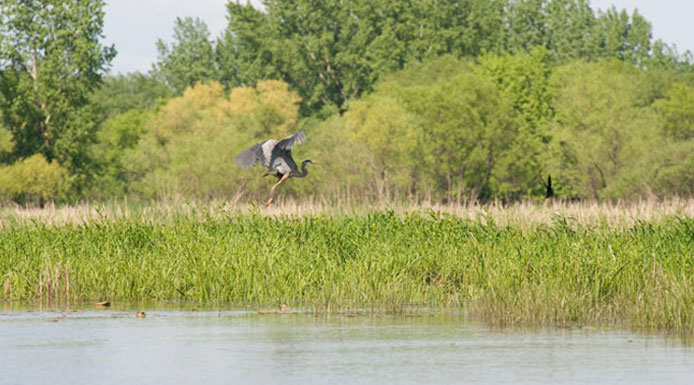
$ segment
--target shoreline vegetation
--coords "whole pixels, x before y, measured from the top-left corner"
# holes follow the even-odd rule
[[[0,297],[3,301],[72,302],[102,300],[136,302],[152,300],[214,302],[256,306],[279,304],[331,312],[357,308],[388,309],[395,312],[413,306],[458,307],[497,325],[593,325],[618,324],[641,329],[694,333],[694,200],[677,199],[664,201],[606,202],[525,202],[508,205],[471,203],[456,205],[381,203],[356,205],[322,202],[297,203],[288,200],[268,209],[253,205],[224,202],[178,201],[144,204],[123,201],[105,205],[49,206],[39,210],[8,206],[0,207]]]

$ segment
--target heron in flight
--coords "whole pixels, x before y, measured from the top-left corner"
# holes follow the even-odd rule
[[[292,157],[291,150],[294,145],[298,145],[304,142],[306,138],[302,132],[297,132],[279,141],[272,139],[263,141],[254,145],[243,152],[236,157],[236,161],[239,167],[246,169],[252,167],[260,160],[262,167],[269,169],[263,176],[272,175],[276,176],[280,180],[272,186],[270,193],[270,197],[264,205],[268,206],[272,203],[276,187],[291,177],[302,178],[306,177],[308,173],[306,169],[306,165],[313,165],[312,161],[307,159],[302,162],[300,171]]]

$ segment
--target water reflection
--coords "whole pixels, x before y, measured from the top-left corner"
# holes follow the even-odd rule
[[[381,315],[354,317],[315,315],[310,313],[261,315],[251,310],[212,310],[193,305],[185,311],[177,310],[181,305],[125,306],[102,309],[72,307],[38,311],[15,304],[0,306],[0,371],[3,384],[148,383],[279,383],[287,384],[340,383],[380,384],[385,383],[630,383],[691,383],[694,377],[694,349],[683,345],[679,340],[635,334],[618,330],[588,329],[494,330],[454,313],[425,311],[418,318]],[[135,317],[136,310],[146,310],[147,317],[141,320]]]

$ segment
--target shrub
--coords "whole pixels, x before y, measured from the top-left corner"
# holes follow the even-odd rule
[[[47,201],[51,201],[59,197],[61,193],[65,191],[67,171],[55,161],[49,162],[40,154],[36,154],[28,158],[17,161],[11,165],[0,168],[0,195],[21,204],[28,205],[37,205],[42,206]]]

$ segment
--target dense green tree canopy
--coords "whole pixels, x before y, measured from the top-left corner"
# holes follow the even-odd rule
[[[171,88],[180,93],[187,87],[191,86],[198,82],[215,79],[217,75],[213,46],[209,38],[209,32],[205,23],[197,18],[186,17],[176,19],[174,27],[174,41],[170,46],[161,39],[157,41],[158,60],[154,65],[154,74],[164,80]]]
[[[223,80],[232,85],[251,83],[259,79],[279,76],[292,85],[303,98],[305,108],[312,110],[331,104],[340,107],[348,100],[371,90],[376,79],[392,71],[404,68],[407,64],[450,53],[458,56],[479,54],[483,49],[500,50],[503,39],[503,0],[412,1],[358,0],[348,2],[336,0],[318,2],[309,0],[275,1],[264,1],[265,12],[256,11],[250,4],[242,5],[232,2],[228,3],[229,26],[218,46],[218,55],[224,58],[229,69]]]
[[[115,48],[103,46],[101,42],[103,23],[103,0],[59,0],[37,1],[1,0],[0,5],[0,59],[0,106],[5,127],[12,133],[14,143],[12,155],[16,158],[27,157],[40,152],[48,160],[55,159],[76,174],[87,173],[89,166],[87,146],[95,136],[95,114],[88,101],[90,92],[96,88],[115,53]]]
[[[130,110],[146,110],[154,108],[168,99],[175,95],[173,90],[157,78],[136,72],[132,73],[104,77],[102,86],[93,92],[90,98],[95,107],[103,117],[107,117],[126,112]]]
[[[607,61],[594,64],[577,62],[558,68],[553,76],[555,117],[550,124],[554,138],[551,149],[555,152],[554,164],[549,166],[557,181],[563,195],[585,198],[616,198],[622,196],[638,196],[646,193],[657,164],[657,154],[665,149],[658,122],[651,108],[653,97],[647,73],[621,61]],[[568,188],[572,191],[561,190]]]
[[[637,11],[630,15],[613,7],[604,12],[593,12],[587,0],[454,0],[428,1],[357,0],[353,1],[265,0],[262,12],[249,4],[243,5],[233,1],[228,4],[229,24],[216,48],[220,71],[219,80],[229,86],[252,84],[259,79],[282,78],[302,95],[305,112],[316,111],[328,104],[342,108],[346,101],[371,91],[377,79],[393,71],[403,69],[413,64],[448,54],[457,57],[474,57],[486,52],[499,53],[528,53],[537,46],[546,48],[556,64],[578,59],[596,60],[614,58],[642,66],[667,63],[677,53],[661,42],[652,43],[651,26]],[[670,64],[679,63],[676,57]]]

